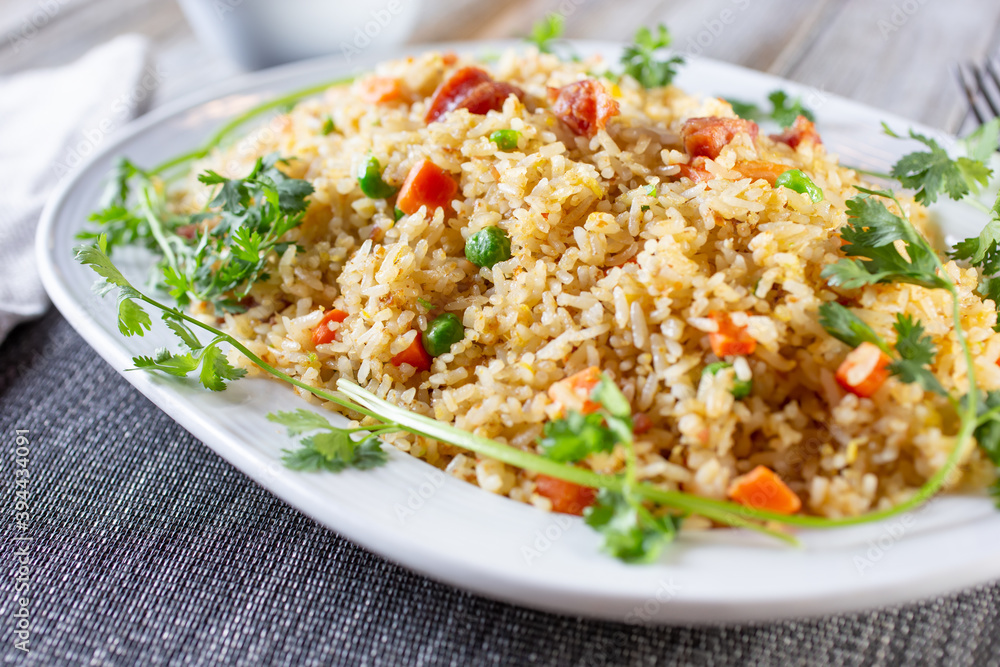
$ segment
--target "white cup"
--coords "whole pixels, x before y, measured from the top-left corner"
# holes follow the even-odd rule
[[[339,53],[351,60],[370,50],[380,50],[400,44],[412,33],[422,0],[355,0],[351,2],[330,0],[179,0],[185,14],[199,38],[207,47],[216,49],[246,69],[258,69],[306,58]]]

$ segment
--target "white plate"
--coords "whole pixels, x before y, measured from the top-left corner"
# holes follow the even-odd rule
[[[986,498],[944,497],[914,514],[881,524],[830,531],[800,531],[803,549],[789,548],[753,534],[731,530],[683,537],[656,565],[628,566],[601,554],[599,537],[578,519],[544,513],[445,476],[425,463],[394,451],[389,465],[373,471],[307,475],[286,470],[280,463],[280,450],[292,445],[281,429],[263,418],[269,411],[294,409],[305,404],[288,387],[266,380],[241,380],[220,394],[141,372],[128,372],[123,375],[149,399],[211,448],[284,500],[340,534],[392,560],[431,577],[488,596],[541,609],[617,620],[677,623],[761,620],[875,607],[945,592],[1000,577],[1000,515]],[[38,257],[46,288],[61,311],[86,340],[118,371],[131,367],[130,357],[174,341],[158,329],[142,339],[125,339],[117,332],[113,298],[100,300],[89,291],[95,275],[72,260],[73,237],[94,207],[113,157],[124,154],[141,165],[151,165],[200,143],[213,129],[238,112],[282,92],[333,78],[351,69],[342,62],[327,59],[249,75],[204,96],[162,108],[132,124],[101,149],[60,190],[45,211],[38,235]],[[881,135],[878,122],[886,120],[899,129],[915,125],[906,120],[760,73],[692,57],[676,82],[690,92],[763,101],[768,92],[780,87],[805,97],[816,110],[825,144],[854,165],[881,168],[912,147]],[[115,261],[140,282],[146,274],[142,252],[118,253]],[[949,230],[970,234],[976,227],[961,207],[948,211]],[[578,43],[580,52],[600,51],[616,59],[620,44]],[[451,48],[495,50],[506,44],[476,44]]]

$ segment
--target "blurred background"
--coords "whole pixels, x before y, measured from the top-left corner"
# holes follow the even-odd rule
[[[957,131],[964,113],[952,69],[959,60],[983,59],[997,47],[1000,4],[992,0],[679,0],[511,0],[503,3],[468,0],[374,0],[354,3],[314,0],[19,0],[1,0],[0,5],[0,76],[26,69],[62,65],[121,33],[139,33],[149,38],[159,81],[153,104],[171,99],[242,71],[310,55],[386,48],[398,43],[519,37],[528,33],[533,23],[552,11],[564,15],[567,38],[628,40],[639,26],[665,22],[672,29],[677,49],[773,73],[946,129]]]

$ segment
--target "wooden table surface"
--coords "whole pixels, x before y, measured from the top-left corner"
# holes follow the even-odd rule
[[[567,38],[628,40],[639,26],[664,22],[672,29],[679,50],[762,70],[956,133],[962,126],[967,110],[952,70],[958,62],[982,61],[1000,47],[1000,2],[993,0],[513,0],[505,2],[478,2],[474,0],[423,0],[420,21],[410,41],[419,42],[524,36],[535,21],[553,11],[564,13]],[[240,72],[237,66],[198,42],[177,4],[171,0],[0,0],[0,75],[69,62],[96,45],[126,31],[148,35],[157,67],[165,74],[154,103],[158,104]],[[215,4],[239,5],[241,0],[220,0]]]

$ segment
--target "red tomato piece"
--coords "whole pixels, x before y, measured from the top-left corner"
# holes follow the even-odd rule
[[[785,143],[795,150],[801,142],[811,142],[815,144],[822,144],[821,138],[815,128],[814,123],[807,119],[805,116],[799,115],[791,127],[785,129],[782,133],[769,136],[775,141]]]
[[[849,353],[837,370],[835,376],[838,383],[844,389],[861,397],[870,397],[880,388],[890,374],[888,367],[892,359],[873,343],[865,341]]]
[[[413,214],[426,204],[429,213],[439,207],[448,207],[457,191],[458,186],[453,177],[446,171],[429,160],[424,159],[411,167],[397,197],[396,207],[408,215]]]
[[[474,67],[466,67],[459,70],[441,84],[432,96],[424,121],[430,123],[435,121],[445,114],[460,108],[464,108],[475,114],[484,114],[491,110],[499,110],[509,95],[514,94],[520,99],[524,92],[510,84],[496,81],[484,70]]]
[[[421,336],[418,334],[410,346],[405,349],[391,359],[391,363],[398,367],[404,364],[408,364],[419,371],[429,371],[431,367],[433,359],[429,353],[425,350],[421,341]]]
[[[314,346],[322,344],[327,344],[334,341],[336,337],[336,331],[329,329],[330,322],[341,323],[348,317],[348,313],[338,309],[332,309],[327,311],[319,323],[313,328],[311,336]]]
[[[557,89],[549,87],[548,94],[554,114],[577,135],[594,136],[599,129],[605,128],[609,120],[620,113],[619,105],[601,83],[593,79],[585,79]]]
[[[535,480],[537,493],[551,500],[553,511],[567,514],[582,515],[585,508],[593,504],[596,497],[596,490],[557,478],[551,477],[540,473]]]
[[[709,340],[713,353],[720,358],[728,356],[745,356],[753,353],[757,343],[748,333],[746,327],[739,327],[733,324],[727,312],[714,311],[708,315],[718,326],[717,331],[709,334]]]
[[[681,136],[687,153],[693,157],[702,156],[712,159],[717,158],[723,147],[729,144],[737,135],[745,133],[750,135],[751,140],[755,141],[759,132],[759,128],[756,123],[744,119],[716,117],[702,117],[686,119],[681,130]]]

